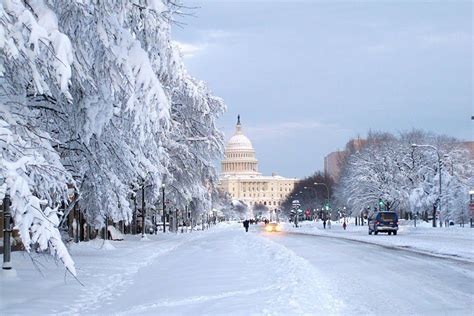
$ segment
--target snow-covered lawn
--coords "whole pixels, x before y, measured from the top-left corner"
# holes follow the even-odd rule
[[[474,228],[454,226],[449,227],[435,228],[431,227],[431,223],[419,222],[417,227],[413,227],[413,223],[404,221],[400,224],[397,236],[381,233],[377,235],[368,235],[368,228],[366,223],[365,226],[355,226],[353,222],[350,222],[345,231],[342,226],[342,222],[336,221],[332,221],[331,228],[324,229],[321,221],[316,222],[306,221],[299,223],[300,227],[296,229],[291,223],[282,223],[284,231],[342,238],[387,246],[397,247],[405,249],[438,256],[474,262]]]

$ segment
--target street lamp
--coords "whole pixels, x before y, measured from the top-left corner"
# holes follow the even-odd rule
[[[143,178],[142,183],[142,188],[141,186],[142,192],[142,238],[146,237],[145,236],[145,229],[146,223],[145,219],[146,215],[145,204],[145,181]]]
[[[330,200],[330,196],[328,187],[325,183],[321,183],[315,182],[314,185],[321,185],[325,187],[327,192],[327,209],[329,206]]]
[[[153,234],[157,235],[158,225],[158,213],[160,200],[157,200],[155,204],[153,219]]]
[[[306,187],[305,185],[304,189],[312,189],[315,195],[315,200],[317,200],[317,193],[316,188],[312,187]],[[313,208],[313,213],[314,213],[314,209]],[[314,218],[314,214],[313,215]]]
[[[3,202],[3,217],[4,223],[3,254],[3,260],[2,271],[9,271],[13,274],[16,272],[12,269],[11,258],[11,244],[10,239],[12,235],[13,229],[12,214],[10,209],[11,203],[10,196],[7,192],[4,197]]]
[[[442,182],[442,177],[441,172],[442,166],[442,162],[439,150],[438,148],[432,145],[425,144],[421,145],[417,144],[412,144],[412,148],[422,147],[429,148],[436,151],[438,159],[438,163],[439,183],[439,196],[437,200],[436,207],[439,212],[441,212],[441,204],[442,186],[441,188]],[[436,228],[436,210],[437,209],[433,208],[433,213],[432,226]]]
[[[317,196],[317,192],[315,188],[313,187],[306,187],[305,185],[304,189],[308,190],[306,189],[312,189],[314,191],[315,195],[316,198]]]
[[[162,215],[163,229],[163,233],[167,232],[166,231],[166,211],[165,193],[165,185],[163,182],[161,186],[162,192],[162,209],[163,213]]]
[[[314,185],[321,185],[325,187],[327,192],[327,201],[329,204],[330,198],[330,196],[328,186],[324,183],[319,183],[315,182]]]

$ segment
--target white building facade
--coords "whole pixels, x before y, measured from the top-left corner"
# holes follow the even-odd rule
[[[269,210],[279,209],[281,204],[292,191],[297,180],[296,178],[286,178],[276,175],[275,173],[271,176],[263,176],[258,171],[258,161],[255,155],[255,151],[250,140],[243,134],[239,115],[235,134],[231,137],[226,146],[224,159],[221,163],[220,188],[223,191],[229,193],[232,199],[241,201],[251,208],[256,205],[261,204],[267,206]]]

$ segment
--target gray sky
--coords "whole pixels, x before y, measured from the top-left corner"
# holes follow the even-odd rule
[[[207,82],[215,95],[223,97],[229,110],[219,121],[219,127],[225,131],[227,140],[233,133],[237,115],[241,114],[244,133],[251,139],[260,162],[260,171],[268,176],[273,171],[288,177],[303,177],[323,168],[323,157],[330,152],[343,148],[348,139],[359,136],[364,137],[369,129],[395,132],[418,128],[445,134],[468,140],[473,138],[473,124],[469,117],[474,114],[473,93],[473,4],[469,1],[436,1],[432,2],[410,1],[262,1],[183,1],[187,5],[200,7],[193,11],[196,16],[179,18],[186,26],[173,28],[174,39],[181,43],[188,71],[194,76]]]

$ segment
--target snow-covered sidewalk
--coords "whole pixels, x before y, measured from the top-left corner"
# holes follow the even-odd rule
[[[175,235],[169,234],[150,236],[148,241],[140,241],[138,236],[128,236],[125,241],[110,242],[110,246],[100,248],[102,243],[98,241],[73,245],[71,250],[82,286],[64,272],[64,268],[43,255],[34,257],[45,276],[40,275],[26,254],[15,251],[12,261],[18,273],[17,279],[2,279],[0,310],[5,313],[36,315],[55,314],[167,314],[260,314],[268,315],[279,314],[344,314],[347,308],[338,298],[319,270],[287,248],[264,237],[260,227],[253,226],[247,234],[239,224],[223,224],[206,231]]]
[[[419,222],[417,227],[413,227],[412,223],[406,222],[402,223],[399,227],[398,235],[395,236],[381,233],[377,235],[368,235],[368,226],[356,226],[350,222],[346,230],[343,229],[342,222],[336,221],[332,221],[331,228],[324,229],[321,221],[315,222],[306,221],[300,223],[300,228],[295,228],[291,223],[282,223],[283,229],[288,232],[334,237],[399,248],[442,257],[472,262],[474,262],[474,230],[467,226],[463,228],[455,226],[451,227],[433,228],[430,223]]]

